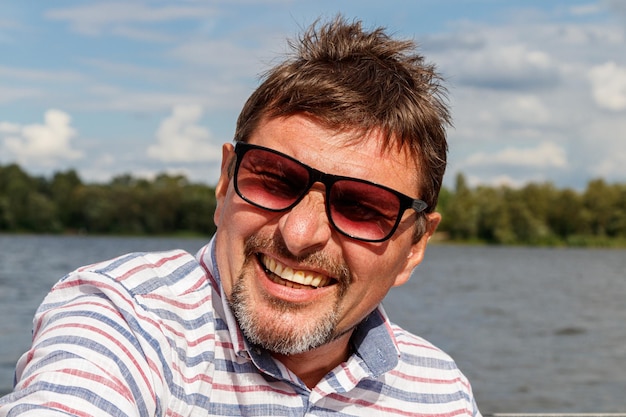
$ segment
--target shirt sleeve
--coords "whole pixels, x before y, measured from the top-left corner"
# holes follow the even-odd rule
[[[149,326],[156,326],[122,286],[102,274],[84,271],[71,274],[57,284],[44,301],[35,316],[32,348],[20,358],[16,370],[15,389],[12,393],[0,399],[0,416],[117,416],[154,416],[160,414],[160,400],[155,393],[159,391],[158,366],[154,356],[161,354],[157,344],[151,339]]]

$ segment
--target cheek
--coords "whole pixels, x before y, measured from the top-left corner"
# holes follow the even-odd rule
[[[227,296],[230,296],[232,288],[239,276],[245,259],[244,252],[245,242],[247,238],[252,232],[252,225],[250,219],[245,216],[245,209],[242,204],[237,202],[229,192],[219,203],[215,215],[215,220],[217,228],[215,237],[216,245],[216,258],[222,285]]]
[[[371,296],[378,298],[382,298],[393,285],[397,276],[403,269],[405,263],[406,257],[400,256],[391,256],[387,247],[387,251],[381,253],[363,248],[359,252],[354,251],[350,252],[346,251],[346,260],[353,274],[355,282],[368,297]]]
[[[245,259],[245,242],[250,236],[263,234],[271,235],[272,231],[265,229],[272,225],[272,216],[276,214],[267,212],[254,208],[234,195],[227,194],[221,203],[216,217],[219,223],[215,222],[217,226],[216,239],[216,256],[220,275],[226,294],[230,295],[232,287],[242,271]]]
[[[227,230],[229,235],[236,236],[247,233],[246,230],[254,228],[258,223],[262,221],[262,212],[244,201],[237,195],[233,187],[229,186],[224,193],[217,198],[217,206],[214,217],[219,232],[220,227]]]
[[[411,248],[408,242],[401,242],[397,240],[389,240],[378,244],[371,244],[352,241],[346,241],[344,248],[344,254],[349,265],[355,273],[359,272],[359,276],[370,277],[369,281],[375,279],[393,282],[397,274],[401,272],[406,264]]]

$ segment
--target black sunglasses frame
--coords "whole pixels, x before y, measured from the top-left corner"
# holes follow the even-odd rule
[[[429,205],[422,200],[413,198],[391,188],[365,180],[352,177],[335,175],[322,172],[305,164],[290,156],[270,148],[243,142],[237,142],[235,146],[236,161],[234,173],[234,188],[239,197],[254,206],[272,212],[282,212],[287,211],[293,208],[307,195],[314,183],[319,182],[325,186],[325,205],[327,217],[335,229],[343,235],[356,240],[367,242],[382,242],[389,239],[395,232],[405,211],[410,208],[419,213],[423,212]],[[349,234],[336,225],[331,214],[330,194],[332,185],[337,182],[343,180],[352,181],[370,185],[384,190],[398,197],[399,205],[398,213],[394,224],[386,236],[376,239],[363,238]],[[302,167],[308,172],[309,176],[308,184],[304,187],[300,196],[291,204],[285,208],[277,209],[268,208],[253,201],[247,197],[239,190],[237,178],[241,162],[245,154],[251,150],[260,150],[271,153],[291,161]]]

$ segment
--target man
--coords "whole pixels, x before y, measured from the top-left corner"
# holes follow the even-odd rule
[[[310,27],[296,46],[295,55],[270,71],[242,109],[235,135],[236,145],[224,144],[221,175],[217,185],[216,236],[194,257],[182,251],[132,254],[77,270],[58,282],[36,315],[33,348],[18,361],[15,392],[0,400],[0,415],[158,416],[401,415],[479,415],[469,384],[446,353],[389,322],[380,304],[390,288],[404,284],[423,258],[427,242],[441,219],[435,208],[445,166],[447,148],[444,128],[450,122],[436,71],[414,52],[414,43],[392,39],[381,29],[365,32],[359,22],[349,23],[339,16],[329,23]]]

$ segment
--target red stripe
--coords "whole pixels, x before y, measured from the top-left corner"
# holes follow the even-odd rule
[[[100,289],[107,289],[114,293],[124,300],[134,310],[137,306],[123,294],[118,291],[117,288],[100,281],[90,280],[78,279],[65,283],[61,286],[58,286],[57,289],[65,289],[83,285],[92,286],[96,286]],[[73,304],[66,304],[59,308],[62,310],[71,309],[78,306],[85,305],[99,306],[113,313],[117,316],[123,318],[120,312],[106,303],[100,303],[92,301],[81,301]],[[162,322],[158,322],[147,316],[135,311],[137,318],[152,325],[157,328],[163,327],[170,331],[177,336],[181,337],[185,337],[186,335],[176,330],[172,327]],[[214,334],[202,335],[199,339],[193,340],[186,340],[189,346],[195,346],[203,342],[214,338]],[[35,324],[35,335],[38,332],[46,316],[57,310],[55,309],[44,312],[38,319]],[[209,296],[199,302],[196,308],[200,307],[204,303],[209,301],[211,297]]]
[[[134,366],[141,376],[146,387],[149,389],[152,400],[156,402],[156,396],[148,379],[143,370],[135,358],[126,347],[116,339],[110,336],[109,334],[102,330],[90,325],[73,323],[63,324],[50,327],[52,328],[47,329],[45,333],[61,328],[77,328],[91,331],[114,343],[119,349],[123,351],[126,356]],[[119,358],[110,358],[114,360],[119,360]]]
[[[459,409],[452,412],[444,413],[432,413],[428,414],[412,412],[390,407],[384,407],[378,404],[356,398],[350,398],[334,393],[329,395],[329,397],[341,402],[354,405],[361,407],[366,407],[370,409],[382,411],[387,413],[391,413],[403,416],[416,417],[452,417],[462,415],[471,415],[467,409]]]
[[[261,392],[272,392],[291,397],[299,397],[299,393],[292,391],[286,391],[273,388],[270,386],[259,385],[241,386],[236,386],[232,384],[218,384],[214,383],[211,388],[215,391],[218,390],[220,391],[242,393]]]
[[[349,381],[354,385],[355,385],[359,382],[358,381],[350,371],[349,367],[348,367],[346,362],[343,362],[341,365],[348,378]]]
[[[179,295],[184,296],[189,294],[193,294],[198,288],[204,286],[208,279],[209,283],[211,281],[207,278],[209,278],[209,274],[205,271],[203,272],[207,273],[204,275],[199,279],[190,287],[186,290],[180,293],[182,294]]]
[[[212,376],[201,373],[196,375],[192,377],[187,377],[180,368],[176,362],[175,362],[171,364],[172,366],[172,370],[176,371],[180,376],[182,380],[186,383],[190,383],[198,381],[203,381],[212,384],[213,380]]]
[[[47,407],[53,409],[62,410],[70,414],[75,416],[88,417],[92,417],[90,413],[83,412],[79,410],[65,405],[57,402],[47,402],[42,404],[42,406]]]
[[[251,385],[239,386],[232,384],[222,384],[214,383],[213,379],[211,376],[203,374],[197,374],[191,378],[184,375],[178,365],[174,362],[173,366],[173,370],[176,370],[181,376],[182,380],[186,383],[190,383],[198,381],[203,381],[211,384],[212,390],[215,391],[221,391],[241,393],[262,392],[271,392],[294,397],[300,396],[295,392],[276,389],[266,385]]]
[[[451,379],[439,379],[427,378],[406,374],[396,370],[392,370],[390,373],[404,380],[413,382],[417,382],[437,384],[447,384],[451,385],[456,383],[463,382],[462,378],[458,377]]]
[[[185,310],[192,310],[196,309],[203,304],[210,301],[212,299],[212,295],[209,295],[202,299],[192,304],[187,303],[183,303],[174,299],[169,298],[165,296],[158,294],[145,294],[141,296],[145,297],[143,298],[158,300],[165,303],[178,308]]]
[[[132,402],[132,395],[130,391],[123,382],[104,369],[101,369],[110,379],[105,378],[100,375],[85,371],[83,371],[71,368],[64,368],[53,371],[58,372],[97,382],[110,388],[117,392],[128,400]],[[34,374],[21,383],[21,389],[25,388],[31,385],[32,382],[41,375],[48,373],[45,371]]]
[[[197,339],[191,340],[186,338],[186,334],[173,328],[173,327],[166,323],[162,323],[162,327],[166,329],[171,333],[177,337],[185,339],[189,347],[194,347],[200,344],[209,340],[215,340],[215,334],[207,332],[203,335]]]
[[[151,268],[156,267],[160,267],[169,262],[180,258],[189,255],[187,252],[180,252],[176,254],[169,257],[160,258],[156,263],[144,263],[136,267],[129,270],[115,280],[120,282],[125,280],[129,277],[135,274],[140,271]]]
[[[166,411],[165,417],[184,417],[184,416],[174,411],[170,408],[168,407]]]
[[[419,343],[404,341],[397,341],[398,345],[403,345],[417,347],[431,350],[439,352],[440,350],[432,345],[425,343]]]

